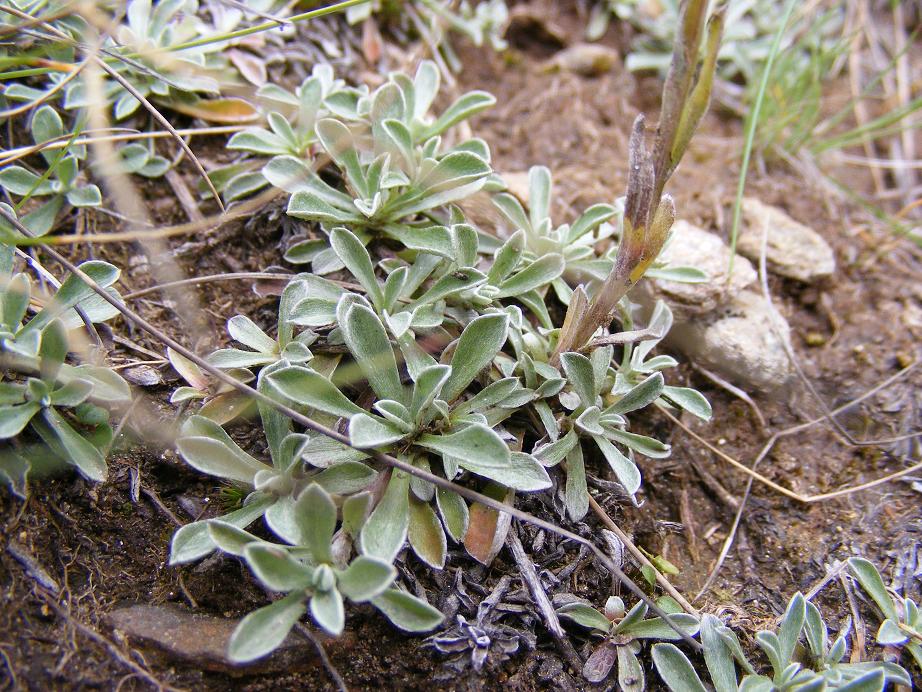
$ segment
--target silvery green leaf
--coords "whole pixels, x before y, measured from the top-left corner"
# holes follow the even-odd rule
[[[582,430],[591,435],[604,435],[604,431],[600,423],[601,411],[595,406],[590,406],[584,410],[576,420],[575,425]]]
[[[583,406],[594,406],[598,397],[598,384],[595,379],[591,362],[587,357],[577,353],[569,352],[561,355],[560,361],[568,380],[574,391],[578,396]]]
[[[822,658],[825,654],[828,641],[828,631],[820,613],[816,606],[808,601],[806,603],[806,616],[804,624],[804,634],[812,655],[818,658]]]
[[[646,407],[658,398],[664,390],[663,375],[658,372],[651,375],[636,385],[626,393],[616,402],[605,410],[605,414],[623,414]]]
[[[339,227],[333,229],[330,234],[330,244],[348,269],[365,289],[372,303],[377,306],[383,305],[383,295],[374,270],[370,255],[360,240],[346,228]]]
[[[534,447],[533,454],[538,461],[546,467],[551,467],[557,464],[564,459],[567,455],[579,442],[579,438],[576,432],[571,429],[567,434],[558,440]]]
[[[359,461],[366,458],[368,454],[360,450],[356,450],[335,440],[322,435],[318,435],[311,438],[300,450],[301,458],[310,465],[319,468],[327,468],[342,463]]]
[[[51,181],[47,180],[41,181],[39,176],[18,165],[10,165],[0,170],[0,186],[12,194],[22,196],[30,193],[35,196],[49,195],[54,192]]]
[[[49,105],[44,105],[33,113],[30,128],[34,143],[39,144],[47,142],[65,134],[62,119],[55,109]]]
[[[208,363],[216,367],[224,369],[231,368],[248,368],[260,365],[266,365],[275,362],[279,358],[278,354],[268,353],[257,351],[247,351],[239,349],[220,349],[208,355],[206,359]]]
[[[501,283],[496,298],[515,297],[521,294],[547,285],[563,273],[565,266],[565,262],[562,255],[555,253],[551,253],[542,256],[523,270],[516,273]]]
[[[0,406],[0,439],[9,439],[18,436],[32,418],[43,408],[39,402],[30,401],[19,405],[8,405]]]
[[[465,94],[458,99],[447,109],[420,135],[418,139],[427,139],[435,135],[441,134],[453,125],[474,115],[492,106],[496,103],[495,97],[485,91],[472,91]]]
[[[190,466],[206,474],[238,481],[252,485],[254,475],[261,470],[272,470],[269,466],[258,461],[242,450],[233,442],[223,436],[217,437],[185,436],[178,439],[176,445],[179,452]]]
[[[521,261],[521,256],[525,246],[525,232],[519,229],[496,251],[493,263],[487,275],[489,283],[497,286],[511,274]]]
[[[567,234],[567,245],[570,245],[588,232],[595,230],[598,226],[614,217],[617,211],[613,206],[606,204],[595,204],[584,211],[582,215],[578,218],[570,228]]]
[[[524,391],[518,378],[506,377],[489,384],[471,398],[457,404],[452,411],[453,415],[462,415],[472,411],[481,410],[502,402],[519,390]]]
[[[193,561],[211,553],[215,548],[215,544],[210,536],[208,528],[209,520],[201,520],[180,527],[173,536],[170,552],[170,564],[174,565]],[[275,502],[275,498],[261,495],[250,495],[252,499],[241,508],[219,518],[222,522],[241,528],[248,526],[263,514],[270,505]]]
[[[530,221],[533,228],[537,228],[545,219],[549,218],[552,183],[551,173],[546,166],[532,166],[528,171]]]
[[[341,594],[353,602],[364,602],[372,599],[383,593],[393,582],[397,574],[396,569],[389,563],[382,560],[364,555],[360,555],[353,560],[346,570],[339,573],[337,579],[337,587]]]
[[[331,549],[331,544],[336,525],[337,515],[336,506],[327,492],[316,483],[311,483],[299,496],[295,504],[295,512],[300,529],[301,539],[298,543],[308,548],[315,562],[320,563],[329,563],[333,561]]]
[[[538,317],[540,325],[546,329],[552,329],[554,325],[546,306],[546,302],[540,291],[532,290],[517,294],[515,299],[531,311],[534,315]]]
[[[102,205],[102,195],[100,189],[94,184],[87,185],[73,188],[66,193],[66,199],[72,206],[80,208],[85,207],[96,207]]]
[[[867,594],[872,598],[886,618],[895,621],[899,621],[894,602],[887,590],[879,573],[874,565],[864,558],[849,558],[849,569]]]
[[[19,327],[28,309],[31,293],[31,282],[25,274],[20,273],[8,279],[0,294],[0,323],[14,333]]]
[[[617,670],[619,686],[622,692],[643,692],[645,689],[645,677],[644,670],[637,656],[632,649],[627,646],[618,646],[616,650],[617,654]]]
[[[280,357],[283,360],[293,364],[306,362],[312,359],[313,355],[309,348],[305,344],[298,340],[294,340],[287,344],[281,352]]]
[[[310,600],[310,613],[315,622],[330,635],[337,636],[342,633],[345,621],[344,606],[341,594],[336,588],[325,590],[316,590]]]
[[[279,393],[298,404],[304,405],[339,417],[350,417],[364,411],[343,394],[333,383],[321,375],[303,366],[290,366],[274,372],[267,376],[268,383]]]
[[[311,327],[319,327],[333,324],[336,320],[336,302],[323,298],[307,298],[296,305],[292,312],[290,318],[292,324]]]
[[[228,655],[233,662],[243,663],[252,661],[268,654],[280,645],[294,625],[306,611],[305,596],[304,592],[295,592],[246,616],[236,628],[229,642]]]
[[[632,357],[632,366],[639,372],[649,372],[669,369],[677,366],[678,362],[675,358],[665,355],[658,355],[641,364],[638,358],[636,366]]]
[[[619,628],[619,632],[636,639],[653,639],[671,641],[680,639],[681,635],[663,619],[658,617],[637,622],[623,629]],[[670,622],[686,635],[693,636],[699,631],[699,622],[697,617],[689,614],[681,613],[668,616]]]
[[[110,368],[86,364],[76,366],[62,365],[58,375],[58,383],[65,385],[73,380],[85,380],[93,385],[93,389],[90,393],[90,401],[94,401],[114,404],[131,401],[131,389],[126,381],[116,372]]]
[[[882,692],[886,683],[886,679],[884,670],[879,669],[877,670],[872,670],[857,678],[843,685],[836,687],[836,690],[840,692]]]
[[[392,315],[385,311],[382,315],[387,326],[394,338],[398,339],[405,334],[410,327],[414,316],[414,312],[406,311]]]
[[[671,692],[707,692],[693,666],[684,653],[674,645],[669,643],[660,643],[654,645],[651,650],[653,661],[658,673],[669,688]],[[735,683],[733,689],[737,689]]]
[[[414,119],[421,121],[425,118],[439,90],[440,80],[440,71],[434,62],[430,60],[425,60],[420,63],[413,80],[413,89],[415,97],[412,111]]]
[[[475,269],[465,268],[460,270],[446,274],[440,278],[418,298],[409,304],[406,309],[410,310],[428,305],[471,288],[485,281],[485,275]]]
[[[361,222],[360,216],[351,210],[335,206],[312,191],[301,190],[296,192],[291,196],[287,209],[287,214],[295,217],[319,222],[325,224],[342,224],[347,223],[352,224]],[[352,199],[349,204],[352,206]]]
[[[349,495],[363,490],[373,483],[377,476],[377,472],[365,465],[356,461],[343,461],[328,467],[312,478],[312,481],[319,485],[330,494]]]
[[[342,526],[344,532],[354,539],[357,539],[360,531],[371,511],[374,498],[371,492],[366,491],[347,497],[344,501],[342,507]]]
[[[60,406],[75,407],[84,402],[90,394],[92,390],[92,383],[85,380],[73,380],[66,385],[52,392],[51,397],[51,401],[52,405]]]
[[[669,456],[671,450],[670,446],[663,443],[653,438],[625,431],[612,427],[608,427],[605,432],[606,436],[610,439],[621,443],[635,451],[651,458],[665,458]]]
[[[372,310],[360,304],[355,304],[346,311],[344,319],[340,325],[345,342],[372,388],[379,398],[403,402],[406,396],[397,366],[393,348],[382,323]]]
[[[770,678],[760,675],[750,674],[743,679],[739,688],[739,692],[772,692],[775,688]]]
[[[395,312],[395,305],[401,296],[403,296],[409,273],[409,269],[405,266],[400,266],[392,271],[387,277],[383,291],[383,303],[387,311],[391,312]]]
[[[478,156],[469,152],[457,151],[448,154],[439,160],[436,165],[416,180],[412,193],[396,203],[391,213],[395,216],[406,216],[462,199],[472,194],[481,188],[491,171],[489,164]]]
[[[43,236],[50,232],[55,225],[57,215],[63,207],[65,199],[64,196],[55,195],[42,205],[22,217],[21,222],[27,228],[34,234],[38,236]]]
[[[240,150],[268,156],[281,155],[289,153],[290,148],[283,138],[276,134],[262,128],[247,128],[249,129],[234,134],[227,142],[226,147],[231,150]]]
[[[428,565],[436,569],[443,569],[447,553],[447,543],[444,531],[438,518],[429,503],[411,496],[409,506],[410,518],[408,528],[408,538],[410,546],[419,558]]]
[[[283,548],[269,544],[258,542],[245,546],[244,551],[244,558],[255,575],[266,587],[274,591],[287,592],[306,588],[311,585],[313,578],[313,570],[295,559]]]
[[[641,484],[641,478],[639,470],[636,465],[605,438],[601,436],[593,436],[594,440],[605,457],[617,478],[628,494],[633,496],[639,489]]]
[[[603,387],[613,356],[614,351],[614,347],[610,345],[595,348],[589,356],[593,371],[594,379],[599,389]]]
[[[382,447],[402,439],[408,435],[407,431],[384,419],[372,416],[364,412],[356,414],[349,419],[349,435],[351,443],[355,446],[362,449]]]
[[[316,255],[322,250],[328,247],[327,241],[320,239],[312,239],[292,243],[285,252],[284,259],[288,262],[294,264],[306,264],[313,260]]]
[[[445,383],[451,374],[451,367],[444,365],[433,365],[425,368],[414,378],[415,382],[413,389],[410,413],[414,421],[419,424],[435,398],[439,396]]]
[[[782,660],[786,662],[791,660],[802,631],[806,617],[806,602],[802,594],[798,592],[792,598],[782,619],[777,634],[780,647],[779,651]]]
[[[400,242],[408,248],[428,253],[449,259],[454,261],[456,249],[452,241],[451,233],[446,226],[431,226],[423,228],[401,224],[391,224],[386,227],[387,234]]]
[[[909,637],[899,626],[893,619],[885,619],[882,623],[877,633],[875,638],[878,644],[883,646],[890,645],[897,645],[905,643]]]
[[[206,520],[208,534],[215,545],[223,552],[240,557],[244,555],[245,548],[250,544],[266,542],[260,538],[221,519]]]
[[[687,411],[700,418],[706,421],[711,419],[712,414],[712,409],[708,401],[701,393],[696,390],[691,388],[670,386],[664,386],[662,394],[665,398]]]
[[[472,226],[466,223],[454,223],[450,228],[451,239],[454,250],[454,258],[459,267],[470,267],[476,265],[478,257],[479,242],[477,230]]]
[[[564,501],[568,514],[573,521],[579,521],[587,514],[589,507],[589,499],[583,455],[581,446],[577,444],[570,451],[567,456],[566,479]]]
[[[558,395],[565,386],[567,381],[564,378],[557,377],[546,380],[535,390],[535,397],[541,399],[552,397]]]
[[[407,366],[407,369],[412,379],[418,378],[424,369],[436,363],[435,359],[419,345],[417,341],[410,332],[407,332],[396,338],[402,355]]]
[[[513,225],[515,229],[525,231],[531,233],[533,230],[530,222],[520,202],[513,195],[506,193],[503,193],[493,196],[493,203],[500,211]]]
[[[403,430],[408,433],[414,430],[413,419],[409,410],[402,404],[393,400],[383,399],[376,402],[373,407],[383,417],[398,428]]]
[[[97,294],[76,275],[71,274],[64,281],[56,293],[53,300],[23,327],[23,331],[41,330],[54,319],[76,305]],[[107,288],[117,281],[120,275],[120,270],[111,264],[100,261],[89,261],[78,265],[80,269],[103,288]]]
[[[477,317],[469,323],[460,336],[451,361],[452,373],[442,390],[441,398],[447,401],[455,400],[470,384],[481,370],[488,366],[506,341],[508,318],[504,313],[494,313]]]
[[[464,498],[452,491],[440,488],[436,489],[436,502],[446,530],[453,540],[460,543],[466,534],[469,523],[469,510]]]
[[[709,613],[702,616],[700,628],[700,636],[706,665],[716,692],[735,692],[737,688],[737,681],[732,652],[719,633],[723,623],[717,618]],[[669,683],[664,674],[664,679]]]
[[[363,197],[368,197],[370,192],[355,145],[352,131],[345,125],[337,120],[330,118],[326,118],[318,121],[315,125],[315,131],[322,145],[333,160],[345,171],[348,182],[354,192]]]
[[[410,632],[422,632],[431,630],[439,625],[444,619],[442,613],[424,601],[406,592],[394,588],[390,588],[380,595],[372,599],[372,603],[395,625],[402,630]]]
[[[362,528],[359,540],[362,553],[392,563],[397,554],[403,546],[407,535],[409,520],[409,477],[403,472],[394,470],[382,498]]]
[[[711,280],[709,275],[696,267],[684,266],[668,266],[666,267],[652,267],[647,270],[644,275],[647,278],[684,283],[705,283]]]
[[[517,410],[529,403],[535,399],[535,395],[534,391],[523,388],[514,392],[497,404],[498,407],[504,409],[513,409]]]
[[[597,630],[603,633],[608,633],[610,629],[611,625],[610,621],[599,611],[587,604],[579,601],[574,601],[561,606],[555,610],[560,616],[565,617],[585,627]]]
[[[278,344],[249,318],[243,315],[235,315],[227,323],[228,332],[233,339],[256,351],[267,353],[274,353],[278,351]]]

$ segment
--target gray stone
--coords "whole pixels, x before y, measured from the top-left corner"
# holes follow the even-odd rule
[[[735,295],[725,307],[708,319],[701,319],[675,324],[668,337],[667,344],[680,350],[693,361],[721,375],[734,384],[746,390],[773,391],[789,381],[793,372],[786,350],[791,348],[790,328],[786,320],[760,294],[750,290],[744,290]]]
[[[256,669],[263,671],[283,671],[312,668],[321,665],[314,647],[302,639],[289,635],[272,655],[250,664],[241,665],[229,660],[226,655],[229,640],[239,621],[192,613],[181,607],[169,605],[147,605],[139,604],[118,609],[108,614],[107,619],[115,631],[151,655],[190,661],[202,668],[232,673],[252,673]],[[334,641],[336,646],[342,645],[351,637],[347,632],[342,639]]]
[[[699,269],[708,276],[708,281],[703,283],[685,283],[660,279],[651,279],[641,283],[637,290],[647,292],[647,299],[663,299],[672,309],[678,322],[687,316],[695,316],[710,312],[718,308],[743,289],[756,281],[757,273],[745,257],[738,256],[734,259],[732,275],[727,276],[730,257],[730,249],[719,236],[682,220],[677,220],[673,226],[671,240],[659,257],[658,262],[670,266],[687,266]]]
[[[737,247],[740,253],[757,263],[760,257],[763,233],[767,229],[766,266],[772,273],[806,283],[811,283],[832,275],[836,267],[834,252],[827,242],[815,231],[793,219],[780,209],[765,204],[754,198],[744,198],[742,205],[742,225]]]

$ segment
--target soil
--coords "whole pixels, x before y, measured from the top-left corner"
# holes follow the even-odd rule
[[[179,605],[191,612],[235,619],[266,602],[266,595],[237,561],[215,557],[181,569],[167,566],[169,540],[177,525],[215,512],[223,497],[212,481],[187,469],[168,444],[178,413],[166,401],[175,378],[169,366],[156,366],[165,382],[146,387],[133,426],[156,434],[132,435],[110,459],[110,480],[96,487],[73,475],[33,483],[27,503],[0,493],[0,689],[149,689],[153,680],[181,689],[335,689],[331,678],[307,643],[300,643],[301,663],[265,664],[254,669],[216,670],[123,640],[109,625],[106,614],[129,604]],[[829,408],[844,405],[922,357],[922,252],[868,221],[861,211],[786,165],[769,165],[750,174],[746,193],[778,206],[821,233],[835,250],[840,270],[825,285],[808,287],[770,277],[772,297],[793,328],[795,350],[805,376]],[[507,55],[463,48],[459,90],[482,87],[496,95],[499,104],[472,125],[490,143],[497,172],[513,174],[539,162],[552,168],[557,192],[556,218],[569,219],[577,209],[624,194],[627,133],[638,111],[655,123],[660,84],[655,78],[633,76],[619,67],[595,78],[544,70],[544,60],[558,48],[519,30]],[[840,560],[856,554],[869,558],[918,600],[919,543],[922,532],[919,492],[906,478],[827,501],[804,505],[755,482],[734,542],[712,586],[695,605],[728,615],[752,651],[751,633],[772,623],[795,590],[808,591]],[[325,642],[331,661],[349,688],[545,689],[589,687],[561,655],[522,588],[517,565],[505,549],[488,569],[454,554],[444,575],[429,576],[408,556],[404,574],[436,604],[474,620],[477,602],[508,575],[511,609],[501,618],[512,630],[537,634],[534,646],[522,635],[515,653],[491,651],[481,672],[469,665],[469,651],[451,658],[437,652],[420,637],[404,637],[371,609],[350,610],[344,640]],[[706,582],[730,529],[748,478],[662,416],[652,414],[638,424],[674,446],[671,459],[642,461],[644,502],[638,509],[605,492],[597,498],[638,545],[680,567],[671,582],[691,599]],[[904,469],[919,443],[852,446],[825,422],[779,440],[758,468],[770,480],[809,496],[859,484]],[[748,465],[772,434],[823,415],[823,410],[801,381],[771,395],[752,394],[768,425],[761,430],[750,406],[684,363],[673,380],[704,391],[716,412],[711,423],[684,422],[723,452]],[[726,234],[742,144],[740,121],[710,113],[669,187],[682,218]],[[218,243],[192,237],[171,241],[186,275],[262,270],[278,264],[288,239],[304,230],[275,202],[245,222],[233,222],[217,232]],[[889,438],[917,429],[922,421],[922,372],[914,370],[843,413],[840,422],[856,439]],[[552,592],[572,592],[604,603],[612,580],[575,548],[523,526],[520,535],[543,569],[556,573],[580,562]],[[215,347],[224,320],[241,312],[270,327],[276,299],[251,293],[246,282],[201,285],[195,297],[207,316],[196,348]],[[154,281],[140,247],[103,245],[92,250],[125,266],[123,294]],[[586,20],[571,3],[532,3],[532,10],[570,42],[577,41]],[[143,315],[176,337],[190,335],[173,306],[154,293],[133,303]],[[161,180],[141,188],[159,225],[186,221]],[[833,630],[852,614],[840,583],[832,582],[817,597]],[[142,348],[163,352],[157,341],[116,321],[112,331]],[[110,344],[116,365],[152,359],[122,341]],[[218,140],[192,142],[210,162],[222,158]],[[619,49],[625,39],[616,25],[602,42]],[[591,515],[579,531],[598,538],[601,526]],[[583,657],[588,653],[584,632],[572,631],[572,640]],[[234,432],[259,447],[257,434],[244,426]],[[473,600],[449,599],[458,583]],[[547,514],[547,508],[531,500],[522,508]],[[859,176],[851,182],[860,192],[872,183]],[[489,229],[492,212],[483,208],[480,221]],[[196,179],[192,168],[183,171],[191,188]]]

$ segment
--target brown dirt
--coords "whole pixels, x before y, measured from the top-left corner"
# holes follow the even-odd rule
[[[186,689],[333,689],[329,677],[316,662],[302,669],[227,673],[203,670],[187,662],[155,656],[118,640],[105,623],[105,614],[120,605],[176,603],[209,615],[237,618],[265,602],[265,595],[236,560],[212,559],[179,569],[166,566],[169,540],[177,522],[188,522],[222,501],[212,482],[186,469],[167,445],[146,441],[113,455],[108,483],[93,487],[73,475],[34,484],[27,504],[0,493],[3,550],[0,554],[0,689],[148,689],[119,656],[146,667],[163,683]],[[772,295],[794,329],[795,348],[804,372],[830,407],[844,404],[920,357],[922,289],[919,249],[867,223],[856,210],[785,167],[751,175],[747,191],[817,229],[835,248],[840,270],[826,285],[808,288],[772,278]],[[464,49],[462,88],[484,88],[498,96],[498,107],[480,118],[474,130],[490,142],[498,172],[516,172],[540,162],[552,168],[558,192],[558,219],[597,201],[610,201],[624,191],[627,131],[639,108],[655,122],[659,83],[620,70],[594,78],[541,71],[540,63],[549,53],[540,43],[517,38],[508,57]],[[750,634],[780,613],[793,591],[810,589],[835,561],[860,553],[889,573],[917,545],[922,527],[918,494],[903,480],[812,506],[795,503],[756,482],[731,552],[714,585],[698,605],[728,612]],[[662,418],[653,415],[640,424],[674,445],[670,460],[643,462],[645,505],[634,510],[609,497],[603,505],[640,545],[680,566],[675,585],[691,597],[705,583],[735,514],[726,498],[741,498],[747,478]],[[393,629],[372,610],[350,610],[348,645],[328,643],[332,661],[351,689],[447,687],[458,689],[538,689],[582,684],[561,670],[556,649],[538,623],[538,649],[487,662],[483,673],[447,671],[443,657]],[[759,469],[769,478],[802,493],[819,493],[871,480],[904,468],[903,447],[851,447],[824,424],[779,441]],[[710,115],[669,187],[682,217],[725,234],[737,176],[741,137],[739,122]],[[226,242],[189,249],[183,260],[189,274],[262,269],[279,263],[284,240],[297,229],[275,203],[264,213],[220,231]],[[689,426],[747,465],[765,441],[748,406],[684,365],[675,379],[701,389],[714,405],[714,422]],[[847,412],[841,422],[861,439],[897,435],[919,427],[922,377],[917,371]],[[214,330],[239,311],[271,326],[274,303],[237,284],[209,284],[198,293]],[[795,385],[775,395],[754,397],[773,432],[818,416],[822,410],[801,385]],[[124,292],[141,287],[151,280],[137,248],[105,246],[96,255],[117,258],[125,270]],[[453,559],[447,575],[473,571],[488,589],[507,572],[518,586],[518,572],[505,551],[489,570],[472,570],[469,560]],[[609,580],[588,564],[571,574],[567,590],[604,600]],[[143,407],[149,426],[169,430],[177,414],[164,403],[167,387],[153,387]],[[169,305],[152,296],[136,305],[142,313],[176,336],[184,333]],[[573,38],[584,22],[568,4],[545,3],[538,8]],[[160,224],[186,220],[165,202],[162,183],[143,188]],[[833,628],[849,614],[840,586],[832,584],[821,600]],[[7,547],[14,544],[42,566],[61,591],[44,589]],[[156,341],[117,325],[115,330],[156,353],[162,350]],[[556,572],[578,557],[569,548],[545,566]],[[726,490],[723,500],[694,468],[704,470]],[[147,359],[117,345],[115,360]],[[824,345],[807,346],[807,334],[822,334]],[[109,649],[87,633],[87,628],[111,640]],[[422,577],[436,603],[440,586]],[[132,498],[132,475],[140,477],[140,496]],[[528,529],[522,537],[529,546],[537,536]],[[614,28],[608,42],[622,43]],[[598,531],[593,519],[583,530]]]

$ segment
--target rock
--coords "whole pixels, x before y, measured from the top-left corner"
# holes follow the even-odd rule
[[[772,391],[787,383],[793,372],[786,350],[791,348],[790,328],[787,322],[760,294],[750,290],[743,290],[733,297],[724,309],[719,311],[710,319],[700,319],[674,325],[666,343],[680,350],[693,361],[717,373],[746,390]]]
[[[130,640],[132,644],[169,658],[187,660],[202,668],[232,673],[250,674],[256,669],[263,671],[285,671],[317,667],[321,665],[315,648],[302,639],[289,635],[272,655],[251,664],[238,664],[229,660],[226,655],[229,640],[239,620],[195,614],[177,606],[134,605],[118,609],[108,614],[107,618],[113,629]],[[344,645],[349,637],[348,633],[336,641],[336,646]]]
[[[543,65],[543,71],[548,72],[563,71],[590,77],[598,76],[610,71],[619,63],[620,57],[617,51],[602,45],[581,43],[558,52]]]
[[[835,272],[836,264],[833,250],[821,236],[810,228],[796,221],[779,209],[765,204],[754,198],[744,198],[742,205],[742,227],[737,246],[740,253],[758,263],[760,256],[763,232],[767,227],[766,265],[772,273],[806,283],[811,283],[831,275]]]
[[[642,283],[637,291],[645,291],[651,303],[658,298],[664,299],[673,310],[678,322],[687,316],[700,315],[716,309],[757,279],[756,271],[745,257],[738,256],[734,259],[732,275],[728,281],[728,268],[730,260],[730,249],[719,236],[695,226],[683,220],[677,220],[673,226],[671,240],[660,256],[658,261],[669,266],[689,266],[702,270],[710,279],[703,283],[685,283],[661,279],[651,279]]]

